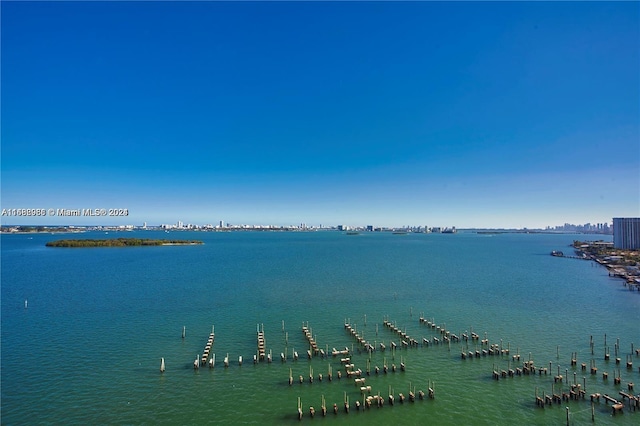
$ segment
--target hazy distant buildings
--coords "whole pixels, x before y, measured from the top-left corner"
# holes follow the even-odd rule
[[[619,249],[624,249],[635,250],[640,249],[640,218],[613,218],[613,236],[614,248]]]
[[[548,231],[579,233],[607,234],[610,235],[612,234],[612,229],[608,223],[599,223],[595,224],[587,223],[582,225],[578,225],[566,223],[564,225],[552,227],[548,226],[544,229]]]

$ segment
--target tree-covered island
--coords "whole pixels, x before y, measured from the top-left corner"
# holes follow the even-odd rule
[[[127,238],[114,238],[112,239],[104,239],[100,240],[94,239],[66,239],[47,242],[45,245],[48,247],[120,247],[145,246],[181,245],[196,245],[203,244],[203,241],[193,240],[174,240]]]

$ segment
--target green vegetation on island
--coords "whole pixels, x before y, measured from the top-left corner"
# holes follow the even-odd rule
[[[52,241],[46,243],[46,247],[120,247],[143,246],[181,245],[192,245],[203,244],[203,241],[193,240],[166,240],[150,239],[128,238],[115,238],[102,240],[90,239],[67,239]]]

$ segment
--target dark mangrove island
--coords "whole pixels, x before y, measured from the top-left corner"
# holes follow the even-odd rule
[[[101,240],[91,239],[66,239],[47,242],[45,245],[48,247],[121,247],[144,246],[182,245],[196,245],[203,244],[203,241],[193,240],[167,240],[149,239],[127,238],[116,238],[112,239],[105,239]]]

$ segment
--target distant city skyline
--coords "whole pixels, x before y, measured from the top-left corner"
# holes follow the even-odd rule
[[[408,225],[471,228],[543,228],[564,223],[610,223],[613,217],[640,217],[640,31],[639,2],[2,2],[1,208],[12,209],[128,209],[125,217],[84,216],[71,218],[76,225],[189,223],[306,224],[399,227]],[[69,225],[69,217],[48,215],[36,217],[1,217],[1,224]]]
[[[150,223],[144,222],[140,224],[128,223],[124,224],[100,223],[83,224],[75,220],[76,215],[73,220],[68,217],[66,223],[48,225],[41,223],[33,224],[17,222],[2,224],[3,228],[12,227],[44,227],[95,228],[99,229],[104,228],[138,229],[199,230],[250,229],[276,229],[280,228],[299,229],[326,229],[349,230],[353,229],[370,231],[398,229],[414,230],[419,232],[428,231],[440,232],[444,230],[471,230],[475,229],[518,230],[530,230],[564,232],[600,233],[611,234],[613,230],[613,222],[605,222],[577,224],[567,223],[560,225],[548,225],[544,227],[524,227],[520,228],[498,227],[460,227],[449,224],[445,225],[439,224],[428,225],[424,224],[408,224],[400,226],[383,226],[363,223],[355,225],[329,223],[309,224],[304,222],[284,224],[250,223],[229,223],[222,220],[217,222],[211,221],[204,223],[195,223],[179,220],[173,223]],[[640,220],[636,218],[631,220]]]

